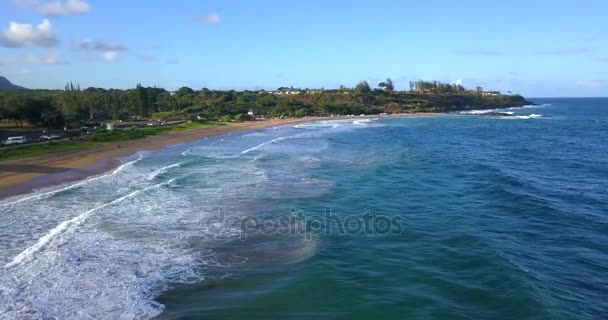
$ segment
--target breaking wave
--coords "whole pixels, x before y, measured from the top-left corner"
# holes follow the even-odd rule
[[[16,200],[10,201],[6,201],[0,202],[0,207],[5,206],[9,206],[28,201],[33,200],[39,200],[67,191],[83,186],[92,182],[112,176],[117,174],[121,172],[127,168],[132,166],[143,159],[143,155],[139,154],[137,159],[127,162],[121,165],[115,169],[108,173],[91,177],[76,183],[70,184],[64,187],[58,189],[54,189],[49,191],[38,191],[31,195],[20,197]]]
[[[537,114],[531,114],[529,115],[528,115],[514,116],[519,119],[530,119],[539,118],[543,117],[543,115]]]

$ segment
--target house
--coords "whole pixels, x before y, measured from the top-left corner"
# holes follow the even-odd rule
[[[433,93],[433,89],[427,88],[418,87],[416,90],[417,93],[426,94],[431,94]]]
[[[249,110],[247,114],[252,117],[256,116],[254,114],[254,113],[253,109],[249,109]]]
[[[497,96],[501,94],[500,91],[485,91],[480,94],[483,96]]]
[[[140,121],[124,122],[121,121],[117,122],[108,122],[105,124],[106,128],[106,130],[112,131],[113,130],[124,130],[128,129],[144,127],[147,125],[147,121]]]
[[[305,92],[298,90],[280,90],[282,91],[269,92],[270,94],[283,95],[299,95]]]

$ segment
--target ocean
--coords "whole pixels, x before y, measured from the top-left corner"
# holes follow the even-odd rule
[[[532,99],[539,105],[503,110],[504,115],[483,112],[413,117],[353,118],[302,123],[224,135],[134,155],[113,171],[75,183],[57,186],[0,201],[0,319],[538,319],[600,319],[608,317],[608,107],[608,99]]]

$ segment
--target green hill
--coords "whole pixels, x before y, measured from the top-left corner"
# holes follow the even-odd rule
[[[12,84],[6,77],[0,76],[0,90],[22,90],[26,88]]]

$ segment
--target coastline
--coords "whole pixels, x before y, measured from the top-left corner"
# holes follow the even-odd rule
[[[119,159],[128,157],[140,151],[152,151],[162,149],[171,145],[179,144],[204,138],[239,131],[254,130],[283,125],[314,121],[360,118],[397,117],[405,117],[443,115],[443,113],[416,113],[412,114],[376,115],[350,117],[312,117],[276,119],[235,123],[169,133],[140,139],[109,143],[91,149],[56,153],[28,158],[0,162],[0,199],[11,197],[32,192],[38,189],[55,185],[83,180],[92,176],[104,173],[117,167],[120,163]]]

